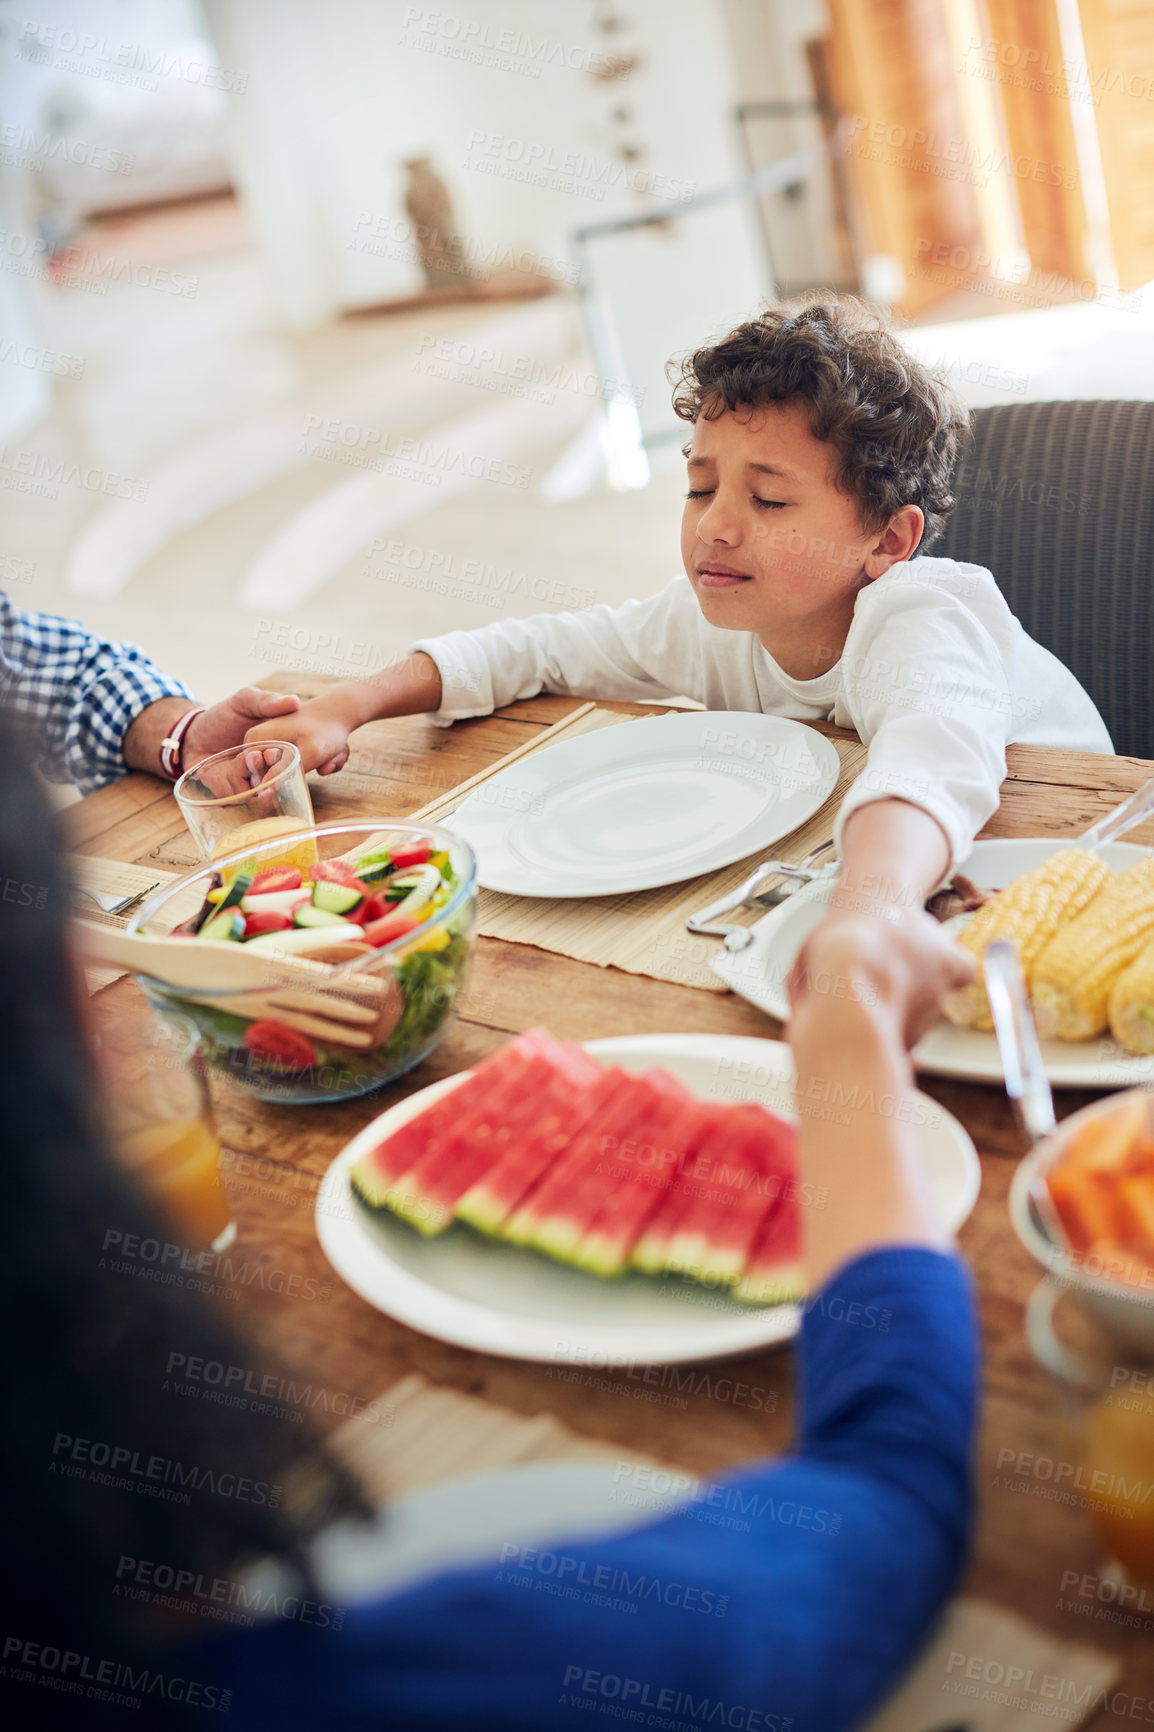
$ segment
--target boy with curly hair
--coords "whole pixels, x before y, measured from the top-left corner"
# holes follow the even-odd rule
[[[673,404],[692,427],[681,548],[685,572],[650,599],[497,623],[417,642],[402,665],[322,694],[292,717],[254,729],[250,736],[297,740],[307,766],[331,772],[345,762],[348,732],[371,719],[427,712],[444,725],[544,692],[607,699],[692,698],[708,708],[827,720],[855,729],[870,748],[866,769],[844,799],[835,829],[842,865],[829,916],[868,910],[896,920],[914,911],[965,857],[977,832],[998,806],[1007,743],[1021,741],[1107,753],[1112,744],[1098,711],[1071,672],[1023,631],[988,570],[925,554],[954,504],[949,480],[969,418],[942,378],[909,356],[876,313],[853,298],[825,295],[774,306],[684,361]]]

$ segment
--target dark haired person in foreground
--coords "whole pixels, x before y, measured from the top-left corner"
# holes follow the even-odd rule
[[[5,1197],[0,1219],[6,1559],[0,1690],[16,1725],[228,1725],[240,1732],[350,1732],[356,1728],[550,1729],[582,1726],[601,1705],[644,1724],[828,1732],[856,1725],[908,1667],[960,1575],[971,1518],[969,1464],[976,1395],[976,1336],[970,1286],[928,1199],[917,1127],[873,1108],[913,1086],[907,1048],[935,1019],[941,993],[968,980],[971,966],[929,917],[849,919],[816,938],[809,971],[796,979],[791,1037],[802,1100],[819,1096],[812,1079],[835,1077],[851,1123],[801,1118],[801,1181],[826,1202],[802,1211],[810,1293],[798,1347],[799,1421],[792,1453],[745,1467],[662,1511],[619,1511],[597,1533],[567,1540],[564,1506],[548,1539],[580,1578],[635,1595],[629,1616],[605,1592],[566,1597],[523,1590],[519,1570],[500,1569],[511,1534],[487,1556],[384,1596],[364,1573],[365,1547],[390,1537],[360,1525],[358,1492],[331,1466],[306,1424],[262,1426],[240,1409],[172,1399],[161,1392],[170,1350],[241,1365],[252,1353],[192,1290],[128,1280],[101,1267],[106,1230],[166,1235],[110,1156],[97,1121],[84,992],[69,945],[59,839],[9,723],[0,714],[0,857],[5,875],[44,889],[29,907],[1,900],[0,1107],[5,1127]],[[118,1587],[125,1557],[211,1582],[261,1561],[283,1615],[251,1628],[206,1636],[206,1621],[134,1601]],[[212,1469],[186,1504],[140,1493],[150,1460]],[[291,1615],[288,1594],[347,1608],[340,1628]],[[710,1615],[622,1584],[689,1583]],[[293,1484],[297,1467],[311,1469],[309,1498],[290,1490],[275,1509],[267,1487]],[[261,1500],[222,1496],[225,1473],[266,1488]],[[360,1585],[341,1580],[342,1538],[360,1552]],[[742,1509],[740,1522],[705,1521],[727,1507]],[[843,990],[819,995],[810,982],[829,979]]]
[[[444,724],[544,692],[620,700],[689,697],[708,708],[835,722],[854,729],[869,746],[868,765],[841,805],[836,832],[842,868],[829,919],[870,906],[895,912],[917,908],[966,856],[972,840],[997,806],[1007,743],[1016,741],[1110,752],[1107,728],[1075,676],[1022,630],[987,569],[924,555],[952,510],[951,474],[969,419],[942,379],[911,356],[865,303],[829,295],[777,305],[685,360],[674,401],[675,412],[692,426],[680,549],[685,573],[647,600],[495,623],[419,642],[405,664],[316,697],[275,731],[299,743],[307,767],[343,762],[349,730],[369,720],[429,711]]]

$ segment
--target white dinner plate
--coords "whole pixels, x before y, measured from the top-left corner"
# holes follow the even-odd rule
[[[753,927],[754,941],[742,952],[719,951],[710,968],[734,990],[781,1021],[789,1018],[785,980],[807,933],[817,924],[833,887],[827,882],[811,884],[779,905]],[[1047,1074],[1052,1086],[1120,1088],[1154,1080],[1154,1057],[1130,1054],[1107,1035],[1081,1042],[1044,1041],[1040,1043]],[[927,1073],[985,1082],[1003,1082],[1003,1072],[995,1034],[955,1027],[943,1018],[913,1051],[917,1067]],[[1000,889],[1076,839],[995,839],[976,842],[961,870],[981,888]],[[1116,842],[1098,850],[1108,865],[1118,873],[1152,854],[1150,849]]]
[[[359,1603],[408,1590],[432,1576],[458,1570],[497,1566],[510,1557],[509,1546],[551,1547],[562,1541],[586,1543],[619,1535],[660,1518],[685,1501],[699,1482],[676,1473],[646,1476],[643,1493],[622,1485],[621,1465],[611,1462],[542,1461],[460,1478],[389,1497],[380,1527],[351,1519],[324,1529],[310,1547],[310,1559],[324,1598],[338,1604]],[[281,1593],[293,1591],[275,1575],[264,1579],[253,1571],[245,1586]],[[655,1477],[662,1489],[649,1489]]]
[[[481,886],[514,895],[581,898],[633,892],[682,881],[724,867],[786,836],[816,812],[836,785],[841,760],[829,739],[799,722],[761,714],[695,711],[644,718],[573,739],[532,754],[475,789],[450,818],[451,827],[475,849]]]
[[[390,1132],[461,1082],[462,1072],[403,1100],[364,1128],[335,1159],[322,1182],[316,1209],[317,1238],[336,1272],[369,1304],[428,1335],[471,1349],[518,1359],[554,1362],[562,1376],[579,1380],[600,1370],[721,1358],[774,1346],[795,1335],[801,1314],[798,1306],[750,1307],[733,1301],[726,1290],[710,1290],[677,1278],[632,1274],[610,1281],[562,1265],[536,1252],[485,1238],[460,1223],[427,1240],[398,1218],[372,1215],[354,1197],[348,1175],[351,1165]],[[635,1073],[660,1064],[702,1099],[758,1101],[793,1121],[791,1056],[785,1044],[746,1037],[687,1034],[623,1037],[584,1043],[591,1055]],[[928,1171],[946,1224],[956,1232],[973,1207],[980,1185],[980,1167],[972,1143],[957,1119],[920,1093],[915,1118],[923,1127]]]

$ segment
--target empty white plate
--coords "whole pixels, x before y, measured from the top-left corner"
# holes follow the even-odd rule
[[[743,951],[731,954],[720,949],[711,969],[735,991],[783,1022],[789,1018],[786,979],[803,941],[821,917],[833,887],[826,881],[808,885],[753,925],[754,941]],[[1046,1041],[1039,1043],[1047,1074],[1052,1086],[1122,1088],[1154,1080],[1154,1057],[1129,1053],[1106,1034],[1081,1042]],[[1004,1075],[995,1034],[955,1026],[943,1018],[918,1045],[913,1055],[917,1067],[927,1073],[1001,1084]],[[963,867],[966,876],[982,888],[999,889],[1078,839],[994,839],[976,842]],[[1112,843],[1100,849],[1101,858],[1117,873],[1149,856],[1152,850],[1128,843]]]
[[[531,1250],[485,1238],[459,1223],[428,1240],[395,1216],[371,1214],[352,1194],[348,1169],[387,1134],[459,1083],[463,1072],[403,1100],[364,1128],[337,1156],[322,1181],[316,1207],[317,1235],[329,1262],[350,1287],[377,1309],[428,1335],[471,1349],[518,1359],[553,1362],[575,1380],[614,1369],[721,1358],[775,1346],[797,1333],[799,1306],[749,1307],[732,1300],[727,1289],[710,1290],[685,1280],[632,1274],[610,1281],[567,1267]],[[623,1037],[585,1043],[591,1055],[635,1073],[660,1064],[702,1099],[758,1101],[794,1122],[791,1053],[783,1043],[723,1035],[688,1034]],[[937,1103],[919,1093],[917,1120],[922,1127],[928,1175],[947,1226],[955,1232],[970,1213],[980,1189],[980,1166],[972,1142],[958,1121]]]
[[[645,718],[557,744],[530,756],[473,790],[448,822],[476,850],[480,885],[509,894],[563,898],[627,893],[677,882],[717,870],[786,836],[818,810],[836,784],[841,761],[831,741],[800,722],[760,714],[692,711]]]

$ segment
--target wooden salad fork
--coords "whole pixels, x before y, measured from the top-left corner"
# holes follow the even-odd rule
[[[399,1019],[401,994],[392,978],[368,974],[339,975],[331,965],[267,951],[259,955],[239,945],[220,941],[129,933],[93,923],[76,921],[82,948],[88,960],[127,969],[160,980],[192,1002],[222,1008],[219,992],[229,991],[228,1009],[246,1017],[273,1019],[312,1038],[352,1047],[369,1047],[380,1043]]]

